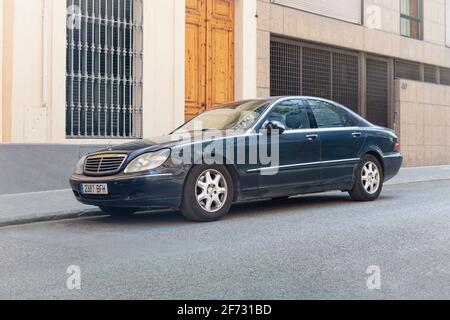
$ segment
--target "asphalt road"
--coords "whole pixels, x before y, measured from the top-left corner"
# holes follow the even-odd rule
[[[138,216],[118,221],[108,217],[38,224],[0,229],[0,299],[281,299],[450,299],[450,181],[387,186],[381,199],[373,203],[353,203],[346,194],[336,193],[308,196],[281,201],[264,202],[235,206],[230,216],[223,221],[206,224],[194,224],[186,222],[179,213]],[[81,268],[81,290],[70,290],[66,288],[67,269],[72,264]],[[368,290],[366,269],[373,264],[381,269],[381,290]]]

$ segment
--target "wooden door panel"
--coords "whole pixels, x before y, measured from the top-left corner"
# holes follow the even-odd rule
[[[234,6],[233,1],[228,0],[211,0],[211,8],[210,15],[211,13],[213,19],[217,20],[221,20],[229,22],[233,22],[234,8]]]
[[[194,116],[217,105],[234,100],[234,0],[186,0],[186,118],[190,119]]]
[[[186,114],[192,116],[198,113],[198,109],[206,100],[206,79],[204,71],[206,67],[206,56],[204,48],[206,42],[201,38],[204,38],[204,34],[200,25],[193,23],[188,23],[186,27],[186,37],[189,41],[186,45],[186,65],[185,63],[186,73],[185,87],[186,103]]]
[[[213,107],[233,100],[234,93],[233,86],[233,73],[232,57],[230,53],[232,50],[232,41],[230,32],[228,30],[220,28],[212,28],[210,32],[211,43],[210,62],[210,80],[207,85],[208,89],[207,91],[208,95],[208,106]]]
[[[208,68],[207,69],[207,94],[208,108],[212,108],[220,104],[226,103],[234,100],[234,1],[230,0],[208,0],[208,8],[207,53]]]
[[[190,119],[198,113],[206,101],[206,0],[186,0],[186,37],[185,90],[185,106],[186,118]]]
[[[189,15],[194,14],[196,14],[201,15],[203,10],[204,10],[204,1],[200,0],[185,0],[186,2],[186,11]]]

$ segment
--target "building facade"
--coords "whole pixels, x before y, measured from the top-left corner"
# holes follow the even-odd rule
[[[47,147],[78,148],[74,154],[80,154],[83,146],[113,144],[165,134],[200,112],[231,100],[282,95],[309,95],[333,99],[346,105],[375,123],[396,130],[400,135],[407,166],[450,164],[450,0],[101,0],[3,0],[0,6],[0,35],[2,46],[0,53],[0,141],[3,149],[27,145]]]

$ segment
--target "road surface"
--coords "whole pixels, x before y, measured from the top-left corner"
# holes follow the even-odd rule
[[[350,201],[348,194],[334,193],[306,196],[280,201],[269,201],[235,206],[230,216],[222,221],[206,224],[194,224],[185,221],[179,213],[141,215],[117,221],[109,217],[91,218],[4,228],[0,230],[0,299],[304,299],[450,299],[450,180],[390,186],[386,187],[379,201],[371,203],[357,203]],[[78,266],[81,272],[81,290],[68,290],[67,280],[71,275],[66,273],[69,266]],[[379,277],[381,289],[369,290],[368,279],[370,275]],[[380,274],[366,274],[370,265],[380,269]],[[369,284],[377,284],[376,278],[370,277]]]

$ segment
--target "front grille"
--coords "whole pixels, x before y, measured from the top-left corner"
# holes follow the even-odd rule
[[[121,168],[127,157],[127,155],[123,154],[102,154],[100,155],[95,155],[87,158],[85,166],[85,173],[93,175],[100,175],[113,174],[118,172]]]

